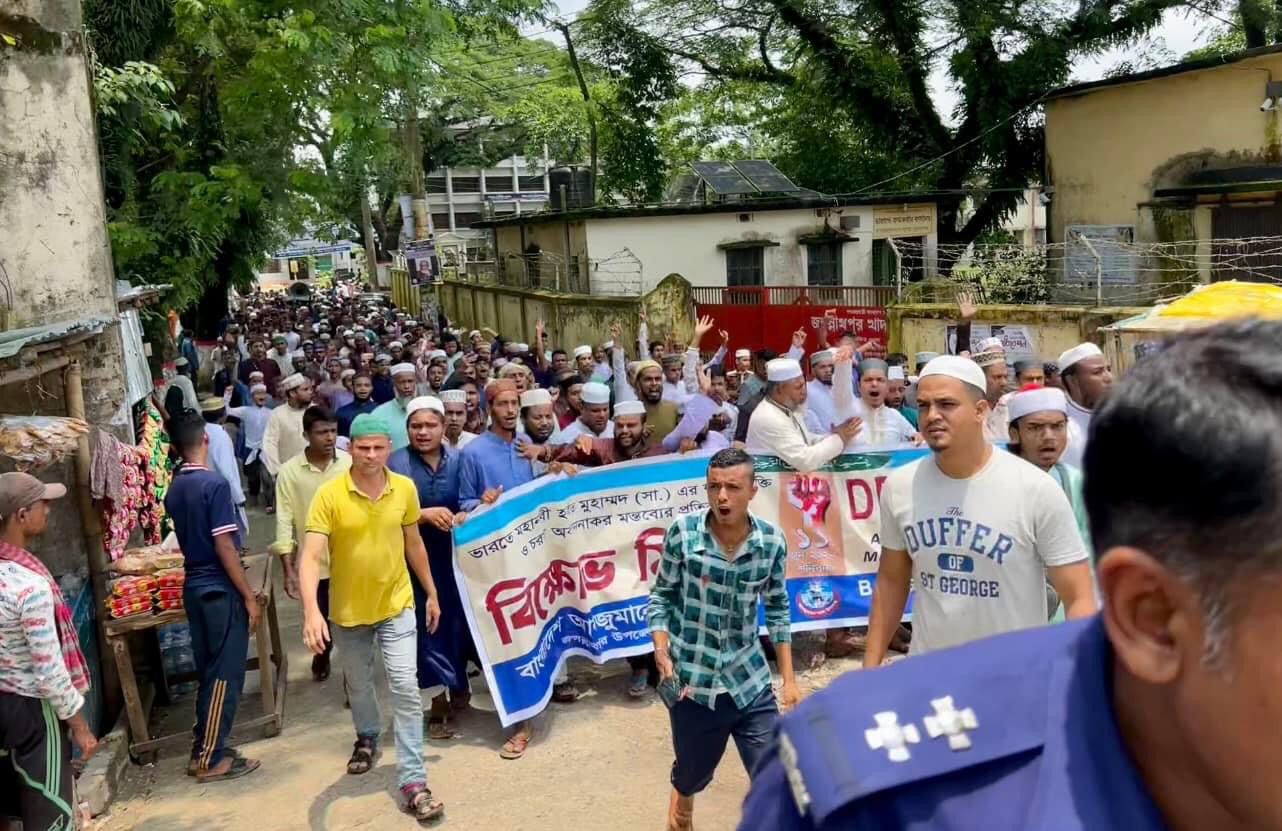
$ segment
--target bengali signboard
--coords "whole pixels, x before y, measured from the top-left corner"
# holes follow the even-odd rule
[[[928,236],[936,232],[936,207],[933,203],[878,206],[874,208],[874,222],[873,235],[874,239],[901,238]]]
[[[547,704],[556,671],[570,655],[584,655],[598,662],[652,651],[645,610],[668,526],[680,515],[708,510],[704,490],[707,454],[662,457],[583,471],[573,477],[545,477],[511,492],[455,530],[455,576],[490,688],[504,725],[534,716]],[[880,550],[877,497],[889,471],[924,455],[925,449],[842,456],[818,472],[800,475],[772,456],[756,459],[757,494],[751,506],[754,514],[781,527],[789,541],[787,584],[794,630],[810,630],[866,623]]]

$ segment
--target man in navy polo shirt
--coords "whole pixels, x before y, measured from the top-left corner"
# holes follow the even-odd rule
[[[202,783],[237,778],[258,769],[260,763],[225,750],[243,684],[249,634],[259,621],[260,613],[257,599],[249,585],[238,556],[239,538],[237,519],[228,481],[205,465],[210,451],[203,418],[196,412],[184,412],[171,422],[170,435],[182,459],[165,499],[165,508],[172,519],[185,562],[184,604],[190,627],[192,646],[199,682],[192,754],[188,772]]]

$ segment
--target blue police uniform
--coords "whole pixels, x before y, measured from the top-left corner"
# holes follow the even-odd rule
[[[1122,743],[1113,714],[1111,685],[1113,653],[1098,615],[1086,620],[1021,631],[911,658],[879,670],[847,674],[781,720],[775,742],[756,770],[739,829],[782,831],[857,829],[1073,831],[1091,829],[1159,830],[1165,827]]]

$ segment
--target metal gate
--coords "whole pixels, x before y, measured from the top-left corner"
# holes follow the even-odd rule
[[[1268,283],[1282,283],[1282,205],[1237,205],[1228,204],[1215,206],[1212,213],[1213,262],[1212,281],[1235,280]]]

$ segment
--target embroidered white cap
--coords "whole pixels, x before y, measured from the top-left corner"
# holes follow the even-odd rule
[[[777,358],[767,362],[767,380],[771,382],[785,382],[802,376],[803,372],[798,361],[788,358]]]
[[[1078,362],[1088,358],[1104,356],[1102,351],[1095,343],[1087,342],[1078,345],[1062,353],[1057,362],[1061,373]]]

